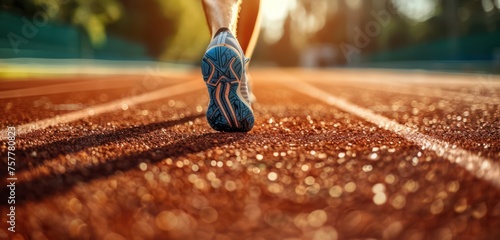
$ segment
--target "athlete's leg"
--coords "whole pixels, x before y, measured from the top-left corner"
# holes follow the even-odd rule
[[[246,56],[251,58],[260,32],[260,0],[202,0],[203,6],[209,28],[210,28],[212,39],[219,29],[226,28],[230,30],[233,34],[237,35],[238,40]],[[238,10],[239,12],[239,19],[238,16]]]
[[[214,38],[217,31],[223,28],[227,28],[234,34],[236,34],[237,23],[238,19],[238,12],[241,4],[241,0],[202,0],[203,7],[205,12],[206,19],[211,32],[212,38]]]
[[[251,58],[253,54],[259,36],[260,30],[261,21],[260,14],[260,0],[243,0],[240,11],[239,15],[239,19],[237,25],[237,36],[240,44],[245,53],[245,57]],[[252,103],[256,102],[256,98],[252,90],[253,81],[252,81],[247,69],[245,78],[247,80],[243,86],[243,87],[248,93],[248,100]]]
[[[208,25],[211,31],[212,39],[203,58],[201,66],[204,81],[206,82],[210,99],[208,108],[206,114],[209,125],[216,130],[221,131],[236,131],[245,132],[251,130],[254,124],[254,117],[250,102],[247,86],[246,70],[245,66],[247,62],[244,52],[235,36],[237,32],[238,13],[241,2],[240,0],[202,0]]]
[[[237,37],[241,46],[245,53],[246,57],[251,58],[259,35],[261,22],[260,17],[260,0],[243,0],[241,6],[239,15],[239,19],[237,23]]]

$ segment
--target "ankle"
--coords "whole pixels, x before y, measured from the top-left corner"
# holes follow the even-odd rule
[[[218,29],[216,33],[214,35],[213,39],[215,39],[220,33],[227,32],[232,32],[228,29],[230,28],[223,27],[223,28]]]

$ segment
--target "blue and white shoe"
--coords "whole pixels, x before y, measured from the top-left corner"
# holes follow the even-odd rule
[[[250,103],[247,84],[245,64],[248,62],[236,38],[228,31],[223,31],[216,36],[209,45],[202,61],[201,67],[204,80],[207,86],[210,99],[208,109],[206,115],[209,125],[214,129],[218,131],[229,132],[248,132],[254,127],[254,115]]]

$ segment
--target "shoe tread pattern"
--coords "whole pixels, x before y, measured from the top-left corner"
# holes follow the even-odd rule
[[[209,125],[214,129],[218,131],[229,132],[247,132],[254,126],[254,117],[252,111],[243,101],[238,95],[238,88],[241,83],[241,78],[244,73],[243,65],[240,57],[232,48],[221,45],[210,48],[206,53],[202,61],[202,71],[203,77],[208,89],[210,100],[206,115]]]

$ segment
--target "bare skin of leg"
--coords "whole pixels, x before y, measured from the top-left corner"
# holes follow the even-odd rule
[[[228,28],[233,34],[237,34],[236,33],[238,18],[238,14],[241,3],[241,0],[202,0],[203,7],[205,12],[206,19],[211,32],[212,38],[214,38],[217,31],[222,28]]]
[[[260,6],[260,0],[202,0],[202,2],[207,22],[211,32],[212,40],[214,37],[218,30],[222,28],[227,28],[236,36],[246,58],[251,58],[258,38],[258,34],[260,31],[260,18],[259,14]],[[251,90],[245,96],[247,101],[251,103],[255,102],[256,99]],[[244,89],[249,89],[251,86],[250,76],[247,72],[246,77],[247,81],[245,81]],[[248,68],[248,63],[245,67]]]
[[[260,0],[244,0],[243,2],[240,0],[202,0],[203,7],[205,12],[206,19],[211,32],[212,38],[220,28],[228,28],[232,33],[236,35],[241,46],[247,57],[251,57],[258,37],[258,33],[260,30],[259,10],[260,6]],[[238,12],[240,17],[238,18]]]
[[[260,14],[260,0],[243,0],[241,5],[241,9],[239,15],[239,19],[237,23],[237,37],[239,41],[240,45],[245,53],[246,57],[251,58],[253,54],[257,40],[259,36],[261,21]]]

